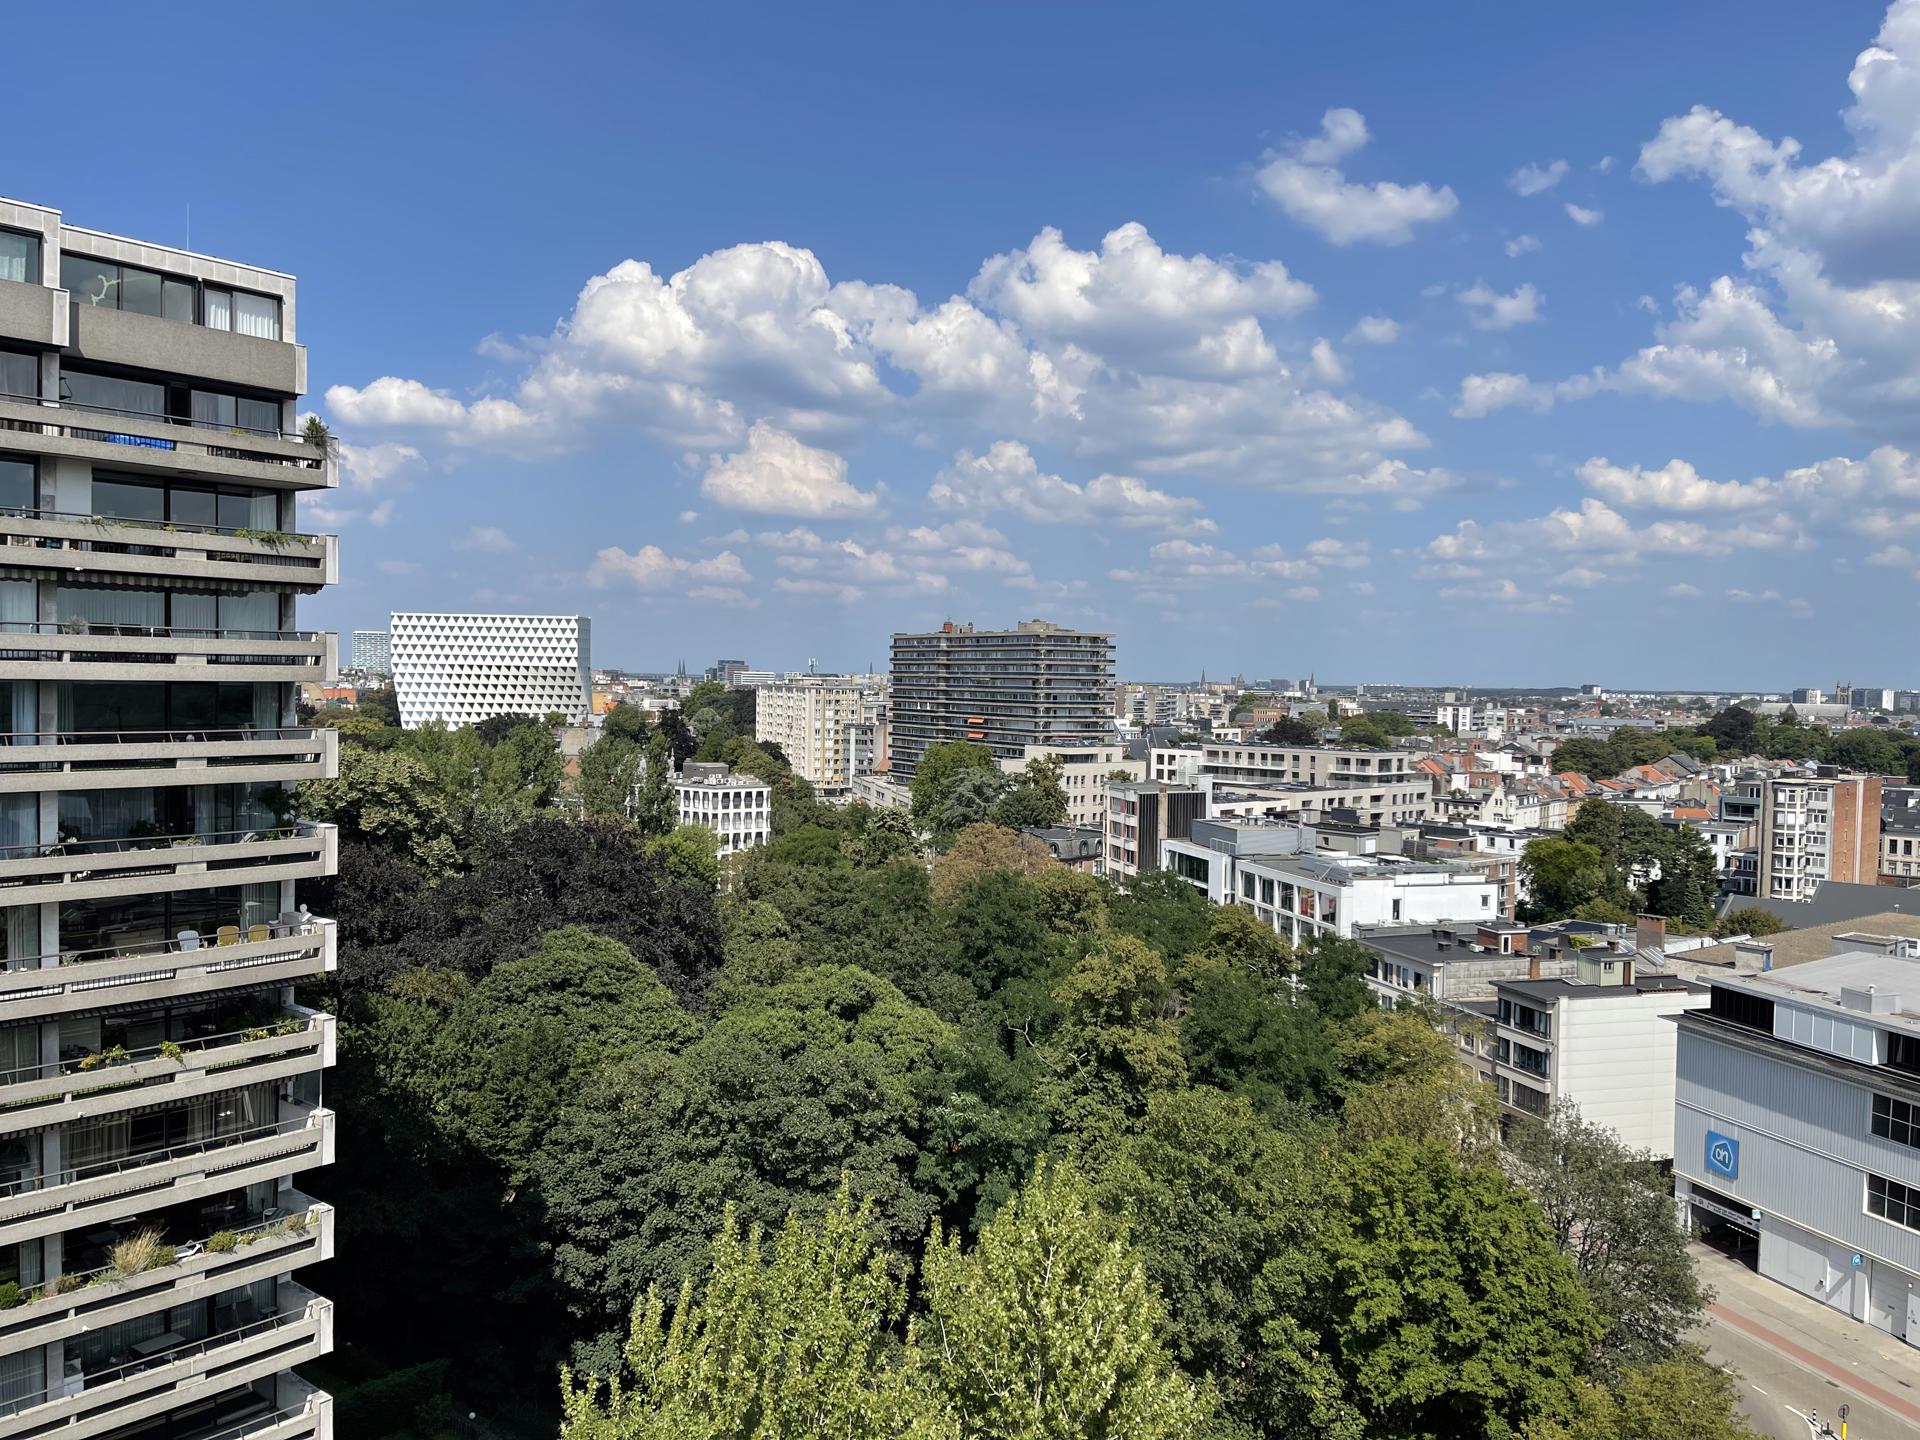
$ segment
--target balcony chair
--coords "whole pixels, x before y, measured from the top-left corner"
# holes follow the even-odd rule
[[[219,946],[225,946],[236,945],[240,943],[240,931],[238,926],[229,924],[218,927],[216,943]]]

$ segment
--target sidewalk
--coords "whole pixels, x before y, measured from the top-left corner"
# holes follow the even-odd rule
[[[1705,1246],[1691,1246],[1702,1282],[1716,1293],[1710,1313],[1714,1322],[1730,1326],[1772,1351],[1821,1376],[1856,1401],[1868,1402],[1920,1429],[1920,1352],[1887,1334],[1837,1312],[1753,1272]],[[1751,1373],[1746,1378],[1765,1384],[1767,1376]]]

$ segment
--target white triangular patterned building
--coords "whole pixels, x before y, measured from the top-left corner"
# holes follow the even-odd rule
[[[571,724],[584,724],[591,704],[590,622],[589,617],[398,612],[390,616],[391,663],[401,724],[410,730],[437,719],[452,727],[474,724],[499,714],[522,713],[538,718],[556,711]]]

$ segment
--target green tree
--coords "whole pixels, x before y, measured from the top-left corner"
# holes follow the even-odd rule
[[[1099,1158],[1094,1190],[1103,1208],[1122,1219],[1135,1238],[1149,1278],[1169,1305],[1168,1342],[1188,1373],[1213,1377],[1231,1414],[1257,1424],[1262,1408],[1258,1387],[1262,1315],[1255,1303],[1256,1282],[1265,1265],[1294,1248],[1312,1246],[1320,1205],[1322,1157],[1313,1141],[1279,1131],[1257,1117],[1245,1101],[1200,1086],[1153,1095],[1141,1127]]]
[[[1107,934],[1093,944],[1054,993],[1063,1018],[1044,1049],[1050,1071],[1038,1088],[1038,1097],[1059,1127],[1089,1144],[1112,1138],[1141,1115],[1153,1093],[1185,1085],[1188,1076],[1177,1027],[1169,1017],[1171,993],[1165,963],[1158,952],[1130,936]]]
[[[1109,897],[1107,908],[1111,927],[1144,941],[1165,956],[1177,958],[1203,950],[1210,934],[1210,907],[1202,891],[1169,870],[1153,870],[1136,877]]]
[[[1043,842],[996,824],[973,824],[958,833],[932,867],[931,896],[935,904],[950,905],[978,878],[993,871],[1006,871],[1030,876],[1061,867]]]
[[[694,824],[680,824],[666,834],[648,840],[648,851],[663,862],[670,876],[681,883],[710,890],[718,887],[720,875],[717,834],[706,827]]]
[[[1539,1203],[1557,1247],[1570,1258],[1598,1313],[1607,1323],[1601,1354],[1610,1369],[1652,1364],[1673,1353],[1681,1337],[1701,1321],[1707,1297],[1698,1280],[1667,1182],[1652,1154],[1626,1148],[1611,1129],[1585,1121],[1571,1105],[1559,1103],[1544,1120],[1527,1119],[1511,1131],[1507,1153],[1511,1172]]]
[[[647,750],[640,742],[604,729],[602,735],[580,753],[577,791],[585,814],[605,818],[625,818],[644,763]]]
[[[620,738],[636,744],[645,744],[651,728],[647,713],[642,707],[621,701],[602,716],[602,738]]]
[[[1212,1405],[1175,1367],[1162,1338],[1165,1309],[1123,1233],[1098,1210],[1086,1182],[1069,1167],[1042,1164],[1030,1182],[988,1223],[971,1255],[935,1228],[922,1272],[928,1316],[915,1335],[934,1392],[946,1400],[969,1440],[1190,1440],[1206,1432]]]
[[[957,742],[935,742],[927,748],[917,763],[910,785],[911,815],[917,826],[926,831],[935,831],[948,809],[950,791],[961,774],[980,772],[1000,777],[998,763],[988,745]]]
[[[972,769],[955,774],[946,786],[939,807],[932,813],[931,828],[936,848],[944,849],[964,830],[991,822],[1008,787],[1007,778],[996,770]]]
[[[1647,886],[1647,905],[1650,912],[1676,919],[1693,929],[1704,930],[1712,925],[1720,877],[1719,862],[1707,842],[1694,827],[1684,824],[1672,831],[1663,855],[1659,858],[1660,875]]]
[[[396,855],[407,858],[431,874],[443,873],[454,865],[457,853],[453,838],[453,822],[443,798],[426,768],[408,754],[371,749],[350,741],[341,746],[339,775],[335,778],[304,781],[298,787],[299,812],[312,820],[336,823],[346,839],[366,841]]]
[[[1259,1287],[1272,1316],[1264,1328],[1276,1415],[1297,1417],[1295,1434],[1313,1424],[1338,1435],[1515,1437],[1536,1421],[1566,1419],[1573,1411],[1580,1373],[1603,1327],[1568,1261],[1558,1252],[1536,1206],[1493,1165],[1464,1166],[1441,1145],[1393,1138],[1361,1148],[1333,1177],[1333,1193],[1313,1246],[1290,1251],[1264,1268]]]
[[[1339,1034],[1336,1047],[1341,1076],[1343,1128],[1351,1141],[1360,1143],[1392,1137],[1441,1145],[1472,1160],[1494,1153],[1498,1134],[1498,1106],[1493,1090],[1462,1065],[1454,1041],[1436,1025],[1434,1017],[1415,1008],[1387,1012],[1374,1008],[1354,1017]]]
[[[1015,830],[1025,827],[1044,828],[1064,824],[1068,813],[1068,801],[1062,781],[1063,763],[1055,757],[1045,756],[1029,761],[1012,785],[995,805],[993,815],[994,822]]]
[[[1268,1117],[1295,1105],[1324,1106],[1333,1102],[1338,1086],[1338,1066],[1330,1030],[1317,1009],[1266,977],[1210,954],[1189,959],[1179,972],[1186,1008],[1178,1033],[1191,1078],[1249,1100]]]
[[[1545,1422],[1528,1431],[1528,1440],[1647,1440],[1651,1437],[1685,1437],[1689,1440],[1761,1440],[1761,1435],[1738,1412],[1740,1397],[1733,1378],[1689,1346],[1668,1358],[1624,1373],[1613,1386],[1591,1383],[1582,1388],[1576,1413],[1569,1423]]]
[[[1774,935],[1793,928],[1772,912],[1756,906],[1733,908],[1713,925],[1713,934],[1724,937],[1744,934],[1759,937]]]
[[[1579,906],[1606,894],[1610,878],[1602,853],[1592,845],[1561,837],[1546,836],[1529,841],[1522,852],[1520,869],[1528,889],[1528,908],[1530,915],[1546,920],[1570,917]]]
[[[1288,715],[1279,717],[1261,731],[1258,737],[1263,743],[1286,746],[1310,746],[1319,743],[1319,729],[1298,717]]]
[[[934,1405],[892,1353],[888,1337],[904,1311],[903,1287],[873,1242],[871,1204],[854,1207],[844,1181],[836,1201],[816,1224],[789,1215],[767,1255],[758,1225],[743,1234],[730,1206],[712,1248],[712,1267],[697,1298],[691,1279],[683,1284],[669,1324],[657,1289],[636,1306],[624,1352],[625,1372],[605,1384],[564,1371],[562,1440],[877,1440],[959,1440],[951,1416]]]
[[[358,691],[356,708],[359,715],[370,718],[383,727],[397,729],[401,723],[394,686],[390,683],[384,686],[363,688]]]
[[[664,733],[656,732],[647,744],[643,761],[639,768],[639,788],[633,794],[631,818],[642,834],[652,836],[666,835],[676,826],[678,817],[678,800],[675,788],[671,741]]]

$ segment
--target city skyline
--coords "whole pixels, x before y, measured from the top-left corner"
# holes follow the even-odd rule
[[[1116,632],[1122,674],[1270,667],[1487,685],[1542,648],[1633,685],[1749,685],[1886,668],[1858,615],[1912,617],[1920,467],[1900,402],[1920,360],[1899,228],[1911,218],[1920,4],[1751,9],[1735,36],[1709,15],[1658,11],[1661,47],[1630,16],[1406,13],[1386,53],[1351,15],[1239,14],[1175,35],[1115,31],[1075,50],[1056,16],[1026,16],[1033,44],[1011,54],[994,33],[921,33],[904,21],[826,37],[773,14],[751,55],[723,52],[713,16],[594,21],[567,9],[529,21],[485,6],[467,35],[418,16],[382,16],[377,54],[352,9],[296,31],[314,93],[248,96],[242,127],[225,98],[178,97],[178,133],[276,155],[316,102],[340,114],[322,185],[242,198],[154,177],[72,176],[53,157],[17,156],[6,193],[59,202],[72,223],[184,242],[210,254],[283,256],[311,299],[312,407],[342,436],[347,480],[312,523],[342,533],[350,567],[313,622],[348,632],[407,609],[596,614],[603,662],[638,668],[743,644],[862,669],[890,630],[1035,617]],[[112,102],[70,121],[72,144],[105,139],[151,98],[182,38],[129,15],[124,60],[101,59]],[[575,82],[485,114],[453,97],[502,53],[565,66]],[[1647,645],[1671,625],[1717,644]]]

